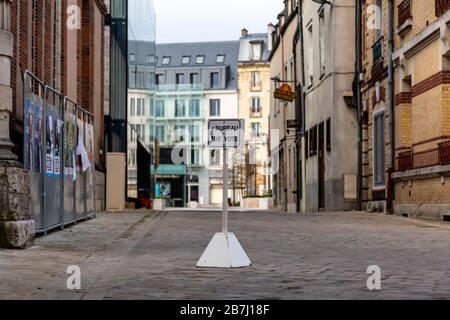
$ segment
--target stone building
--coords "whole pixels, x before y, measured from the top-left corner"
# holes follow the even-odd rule
[[[450,1],[425,1],[404,0],[394,2],[395,49],[392,56],[395,68],[394,79],[395,87],[395,143],[396,171],[393,175],[394,199],[393,206],[394,214],[443,220],[450,219],[450,189],[448,177],[450,173],[450,29]]]
[[[241,188],[237,192],[240,197],[235,196],[235,200],[239,202],[243,195],[252,196],[256,195],[261,196],[269,193],[271,189],[271,177],[269,169],[270,162],[268,149],[269,135],[270,91],[270,65],[267,59],[270,53],[267,33],[249,34],[247,30],[243,28],[240,41],[238,68],[238,82],[239,118],[245,119],[246,130],[245,145],[245,152],[242,156],[239,166],[246,164],[243,177],[238,172],[240,168],[235,168],[234,173],[239,185],[234,188]]]
[[[355,0],[337,0],[330,3],[319,4],[312,1],[302,1],[302,19],[305,81],[303,85],[305,92],[305,130],[304,171],[302,175],[304,179],[304,185],[302,201],[303,208],[306,212],[346,210],[356,209],[357,154],[357,139],[358,125],[357,116],[354,108],[352,88],[354,76],[355,46]]]
[[[355,14],[354,1],[340,0],[322,4],[312,1],[300,1],[286,0],[284,10],[280,13],[272,34],[273,48],[270,58],[272,85],[272,94],[280,84],[289,84],[295,93],[294,102],[285,102],[272,97],[270,121],[271,130],[278,130],[279,138],[279,147],[271,145],[273,162],[279,161],[274,167],[274,199],[279,208],[292,212],[316,212],[320,210],[347,210],[356,208],[357,155],[358,123],[353,101],[352,87],[354,78],[355,44],[354,30]]]
[[[296,157],[297,151],[301,148],[297,142],[296,128],[287,128],[288,120],[296,120],[296,102],[285,102],[274,98],[273,93],[283,82],[292,85],[295,81],[296,68],[294,62],[294,58],[295,54],[294,43],[295,34],[298,29],[298,8],[293,0],[285,0],[285,8],[278,16],[278,23],[274,26],[269,26],[273,31],[269,32],[272,49],[269,57],[270,67],[270,75],[271,79],[276,80],[271,82],[271,91],[272,93],[270,105],[270,149],[272,161],[271,165],[273,172],[273,194],[275,207],[285,211],[294,212],[298,211],[297,196],[299,181],[298,175],[299,169],[298,157]]]
[[[2,162],[1,189],[0,235],[3,247],[24,247],[34,235],[34,224],[30,216],[29,179],[28,172],[23,169],[23,134],[24,130],[23,117],[23,73],[28,69],[46,84],[72,99],[94,114],[96,151],[94,157],[97,181],[100,185],[96,193],[101,197],[104,184],[104,164],[101,156],[103,147],[104,59],[104,19],[107,9],[102,0],[74,0],[52,1],[47,0],[19,1],[1,0],[0,5],[0,109],[2,121],[0,125],[0,158]],[[97,206],[100,210],[104,207],[103,201],[98,201]]]

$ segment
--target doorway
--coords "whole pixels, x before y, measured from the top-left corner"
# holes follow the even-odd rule
[[[318,137],[319,139],[318,162],[318,167],[319,165],[318,172],[318,206],[319,210],[325,208],[325,152],[324,129],[324,123],[322,122],[319,126],[319,133]]]

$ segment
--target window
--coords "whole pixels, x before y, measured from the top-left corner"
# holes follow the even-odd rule
[[[215,149],[217,150],[211,150],[210,155],[210,164],[211,166],[215,166],[220,165],[220,161],[221,157],[220,149]]]
[[[216,62],[217,63],[224,63],[225,59],[225,55],[217,55]]]
[[[332,149],[331,144],[331,120],[329,117],[326,122],[326,148],[328,152],[331,152]]]
[[[320,74],[322,77],[325,73],[325,34],[324,36],[325,23],[324,10],[323,7],[319,14],[319,50],[320,54],[319,58],[320,66]]]
[[[142,115],[141,110],[141,99],[138,98],[137,101],[137,116],[141,116]]]
[[[154,115],[154,100],[152,99],[150,99],[150,117],[153,117]]]
[[[149,141],[152,142],[154,141],[155,137],[154,129],[154,125],[150,125],[149,128]]]
[[[251,53],[251,57],[253,61],[254,60],[258,61],[262,59],[262,43],[260,42],[255,42],[251,44],[252,49]]]
[[[185,126],[183,125],[176,125],[175,128],[175,141],[179,143],[184,142],[185,140]]]
[[[259,123],[252,123],[252,136],[255,137],[260,137],[261,133],[261,124]]]
[[[193,142],[200,142],[200,127],[197,125],[189,125],[189,133],[190,141]]]
[[[200,100],[196,99],[192,99],[194,100],[190,100],[189,112],[189,116],[192,117],[199,117],[200,115]]]
[[[304,139],[305,147],[305,158],[306,160],[309,156],[309,131],[307,131],[306,130]]]
[[[219,73],[215,72],[212,72],[210,75],[210,88],[219,88],[220,86]]]
[[[199,74],[197,73],[191,73],[190,76],[190,84],[198,84],[199,82]]]
[[[184,74],[178,73],[180,74],[176,74],[176,83],[177,85],[181,85],[185,83],[185,81]]]
[[[135,54],[134,53],[130,53],[130,60],[131,62],[135,62]]]
[[[161,100],[157,100],[156,103],[155,117],[165,117],[165,105],[164,101]]]
[[[156,74],[155,77],[155,84],[156,86],[163,85],[164,80],[163,79],[163,74]]]
[[[183,56],[182,59],[182,64],[189,64],[190,62],[191,57],[189,56]]]
[[[381,0],[376,0],[376,5],[375,24],[376,29],[375,41],[377,41],[382,37],[382,33],[383,15],[383,9],[382,5],[383,1]]]
[[[186,108],[185,101],[183,100],[175,100],[175,117],[185,117],[186,115]]]
[[[162,65],[169,65],[171,60],[171,57],[166,56],[162,58]]]
[[[307,73],[308,77],[307,80],[307,84],[309,87],[313,85],[314,69],[313,71],[314,66],[313,62],[314,62],[313,40],[313,31],[312,24],[306,29],[308,30],[307,37],[308,41],[307,56]]]
[[[200,151],[197,149],[191,148],[191,156],[190,161],[191,165],[199,165],[200,163]]]
[[[380,112],[374,116],[374,152],[373,156],[374,166],[374,182],[375,186],[384,186],[385,182],[385,133],[384,112]]]
[[[254,114],[260,114],[261,112],[261,101],[260,97],[252,97],[252,102],[251,113]]]
[[[136,112],[136,102],[135,98],[133,98],[131,99],[130,108],[130,116],[135,116]]]
[[[220,100],[218,99],[211,99],[210,102],[210,116],[220,116]]]
[[[144,125],[143,124],[141,128],[140,139],[145,142],[146,130],[146,126]]]
[[[196,58],[196,64],[203,64],[205,59],[205,56],[203,55],[198,55]]]
[[[251,87],[253,90],[262,88],[261,87],[261,76],[260,72],[256,71],[257,72],[251,72]]]
[[[310,149],[310,155],[312,156],[317,154],[317,126],[316,126],[310,129],[310,143],[309,141]]]
[[[141,127],[143,127],[139,124],[136,125],[136,130],[137,138],[140,139],[141,139]]]
[[[156,61],[155,60],[153,55],[147,55],[146,58],[146,63],[148,63],[152,64]]]
[[[142,116],[146,116],[146,108],[147,106],[146,101],[147,103],[146,99],[142,99]]]
[[[161,125],[159,125],[155,127],[155,135],[158,140],[162,143],[165,143],[165,126]]]

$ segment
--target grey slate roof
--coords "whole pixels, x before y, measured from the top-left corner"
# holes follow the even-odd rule
[[[251,42],[256,41],[260,41],[264,42],[262,59],[261,62],[267,63],[270,53],[268,50],[268,34],[264,33],[252,33],[254,34],[249,34],[245,37],[240,37],[240,42],[239,63],[253,62],[250,57],[251,46]]]
[[[239,41],[219,41],[217,42],[206,42],[184,43],[156,44],[156,50],[157,62],[156,69],[173,68],[196,68],[225,66],[229,66],[230,74],[228,88],[237,88],[237,69],[239,50]],[[196,59],[198,55],[206,56],[203,64],[196,64]],[[171,57],[170,65],[161,65],[164,56]],[[217,55],[225,55],[225,59],[224,63],[216,63]],[[190,56],[191,58],[189,64],[181,64],[183,56]]]

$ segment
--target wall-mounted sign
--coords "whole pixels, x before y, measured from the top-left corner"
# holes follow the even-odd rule
[[[295,97],[291,87],[287,84],[283,84],[282,86],[276,89],[274,95],[275,99],[278,99],[289,102],[293,102]]]

